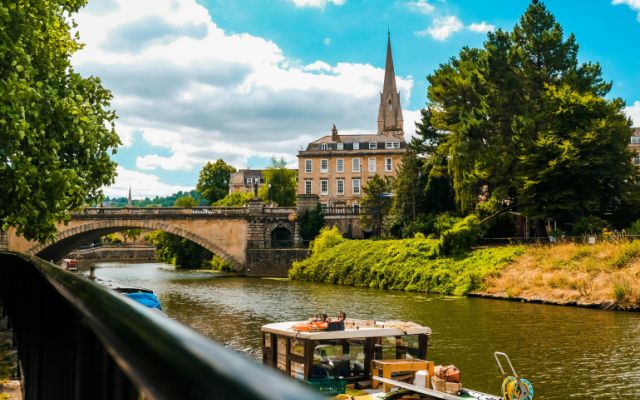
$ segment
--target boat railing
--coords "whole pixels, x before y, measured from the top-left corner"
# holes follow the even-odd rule
[[[65,271],[43,260],[19,254],[0,252],[0,305],[10,320],[16,340],[26,399],[45,398],[84,399],[96,398],[125,399],[151,398],[156,399],[197,399],[214,398],[247,399],[320,399],[318,394],[220,345],[182,325],[88,279]]]

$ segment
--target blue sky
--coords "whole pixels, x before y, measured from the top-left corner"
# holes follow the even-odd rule
[[[202,0],[91,0],[78,17],[79,30],[86,47],[73,60],[79,72],[100,76],[114,94],[113,106],[120,117],[117,128],[124,144],[115,157],[120,166],[116,183],[105,190],[108,195],[124,195],[131,184],[134,197],[162,195],[194,187],[202,164],[221,157],[236,167],[264,167],[272,155],[286,158],[293,166],[296,152],[309,141],[327,133],[334,122],[343,134],[375,131],[378,95],[383,79],[387,26],[391,32],[395,68],[409,137],[412,124],[426,100],[426,76],[465,46],[480,47],[489,29],[511,29],[530,2],[525,0]],[[611,96],[624,98],[628,105],[627,113],[640,125],[640,60],[635,43],[640,40],[640,0],[551,0],[544,2],[567,32],[575,34],[580,45],[580,59],[602,63],[605,78],[614,82]]]

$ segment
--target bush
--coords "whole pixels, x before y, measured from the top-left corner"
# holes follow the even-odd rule
[[[440,243],[443,254],[450,255],[459,255],[468,251],[476,242],[481,233],[480,226],[480,221],[477,216],[472,214],[457,222],[449,229],[442,233],[440,239]]]
[[[226,272],[233,272],[234,270],[229,262],[228,262],[219,256],[215,255],[211,259],[210,263],[211,265],[211,269],[215,271]]]
[[[485,277],[496,274],[516,256],[522,253],[523,247],[517,246],[476,250],[458,258],[438,257],[440,241],[419,236],[415,238],[398,240],[353,240],[345,241],[315,253],[308,258],[294,263],[289,275],[292,279],[376,288],[459,295],[483,288]]]
[[[217,201],[212,204],[213,206],[222,207],[240,207],[248,204],[253,198],[253,193],[249,192],[246,193],[234,192],[221,199]]]
[[[298,215],[298,222],[300,229],[300,235],[304,241],[313,240],[319,234],[324,225],[324,221],[321,204],[319,204],[313,209],[306,209]]]
[[[626,231],[627,234],[634,235],[640,235],[640,220],[636,220],[636,221],[632,223],[628,229]]]
[[[433,229],[436,236],[439,236],[446,231],[452,228],[455,224],[461,220],[461,218],[455,216],[449,213],[444,213],[436,216],[436,217],[433,223]]]
[[[600,217],[594,216],[586,216],[578,219],[575,224],[573,230],[573,234],[578,236],[581,235],[592,234],[596,234],[602,232],[606,228],[608,228],[608,223]]]
[[[336,225],[332,227],[324,227],[320,230],[320,234],[311,242],[310,246],[312,255],[319,254],[345,241],[345,240],[339,231]]]

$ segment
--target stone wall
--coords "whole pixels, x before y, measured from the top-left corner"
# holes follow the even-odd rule
[[[308,249],[247,249],[247,262],[245,270],[245,275],[251,276],[287,277],[287,273],[293,262],[299,260],[306,258],[308,254]]]
[[[101,247],[91,250],[82,250],[74,251],[69,254],[69,258],[75,258],[81,261],[91,261],[96,262],[109,261],[128,262],[132,261],[139,262],[152,262],[156,260],[155,247],[151,246],[123,247],[107,246],[109,247]]]

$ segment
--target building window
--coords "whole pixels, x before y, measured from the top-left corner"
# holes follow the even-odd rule
[[[305,194],[312,194],[312,181],[310,180],[305,180]]]
[[[640,154],[637,154],[637,155],[633,157],[632,161],[634,165],[640,165]]]
[[[344,195],[344,180],[342,179],[338,179],[336,182],[336,194],[339,195]]]
[[[253,179],[251,178],[247,178],[246,180],[248,185],[249,185],[253,184]]]
[[[385,148],[388,149],[399,149],[400,147],[400,143],[398,142],[386,142],[385,144]]]
[[[342,143],[337,143],[337,150],[343,150],[344,148],[344,144]]]
[[[371,172],[376,172],[376,159],[374,158],[369,158],[368,161],[368,171]]]
[[[353,145],[353,150],[359,150],[359,142],[354,142]]]
[[[358,158],[353,158],[352,161],[352,172],[360,172],[361,170],[360,159]]]
[[[321,150],[324,151],[329,150],[329,145],[326,143],[322,143],[321,146]]]
[[[360,205],[356,202],[354,202],[353,205],[352,204],[354,214],[359,214],[360,209]]]
[[[377,142],[369,142],[369,149],[377,149]]]
[[[323,195],[328,195],[329,193],[329,187],[328,180],[324,179],[323,179],[321,180],[320,181],[320,194]]]
[[[305,160],[305,173],[311,173],[312,171],[312,160],[307,159],[309,160]]]
[[[336,172],[340,173],[344,172],[344,159],[336,159]]]
[[[631,142],[629,143],[634,144],[640,144],[640,136],[632,136],[631,138]]]
[[[329,162],[328,159],[322,159],[321,162],[320,172],[323,173],[328,173],[328,166]]]
[[[352,179],[352,194],[357,195],[359,195],[361,191],[361,187],[360,186],[361,182],[360,179]]]
[[[391,172],[393,169],[392,158],[386,158],[385,161],[385,171],[387,172]]]

